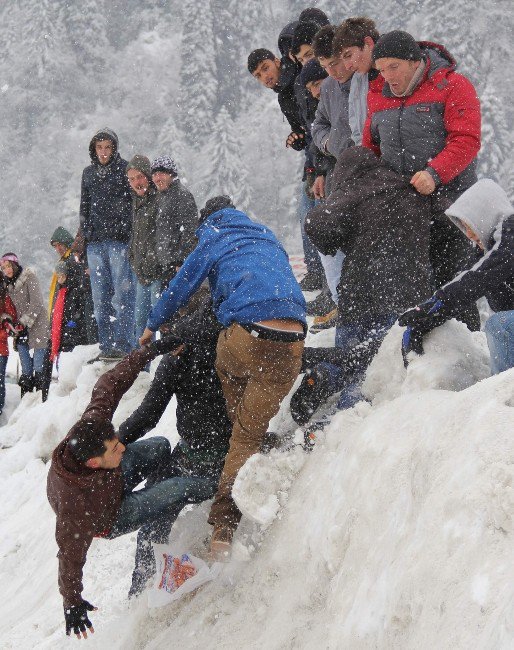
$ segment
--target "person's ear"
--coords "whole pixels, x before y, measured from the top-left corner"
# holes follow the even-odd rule
[[[371,37],[367,36],[365,37],[364,38],[364,44],[368,46],[369,48],[373,49],[375,43]]]
[[[86,466],[91,469],[98,469],[100,466],[100,462],[97,456],[92,458],[88,459],[85,463]]]

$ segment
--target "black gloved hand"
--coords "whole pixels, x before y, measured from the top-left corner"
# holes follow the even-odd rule
[[[95,611],[98,609],[88,602],[83,600],[80,605],[68,607],[64,607],[64,612],[66,627],[66,633],[69,637],[72,630],[79,640],[83,635],[83,638],[87,638],[86,626],[94,634],[94,630],[92,624],[88,617],[88,611]]]
[[[301,151],[306,148],[306,143],[305,134],[300,132],[300,133],[291,132],[288,137],[286,141],[286,146],[296,151]],[[297,136],[296,138],[292,136]]]
[[[443,301],[436,294],[426,301],[415,307],[406,311],[399,317],[398,321],[401,326],[410,326],[414,328],[420,328],[424,329],[426,333],[435,327],[439,326],[449,318],[450,314]]]
[[[424,354],[423,343],[424,332],[418,329],[408,326],[405,331],[402,338],[402,348],[401,348],[404,365],[406,369],[408,365],[408,355],[410,352],[414,352],[419,355]]]
[[[148,347],[155,352],[156,356],[165,354],[171,352],[179,347],[183,345],[183,341],[177,337],[173,335],[165,335],[158,340],[154,342],[150,343]]]

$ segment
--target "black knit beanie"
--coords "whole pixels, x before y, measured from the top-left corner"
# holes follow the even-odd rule
[[[411,61],[420,61],[422,58],[421,50],[416,40],[408,33],[400,30],[396,30],[385,34],[380,37],[373,48],[372,57],[373,62],[381,58],[394,58]]]
[[[302,86],[306,86],[310,82],[319,80],[328,77],[328,74],[320,64],[317,59],[312,59],[305,64],[302,69],[299,76],[299,80]]]

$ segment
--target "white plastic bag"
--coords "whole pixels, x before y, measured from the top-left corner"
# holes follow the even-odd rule
[[[184,552],[179,551],[171,546],[162,544],[154,544],[153,548],[156,562],[156,574],[152,587],[148,592],[148,607],[161,607],[181,598],[185,594],[194,590],[214,578],[218,573],[216,565],[211,568],[201,559]]]

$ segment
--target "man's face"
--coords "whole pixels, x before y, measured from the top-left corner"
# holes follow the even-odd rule
[[[104,445],[106,449],[103,455],[90,460],[98,460],[98,464],[95,468],[102,469],[113,469],[119,466],[126,448],[118,439],[116,436],[113,439],[104,441]]]
[[[159,191],[163,191],[167,190],[170,186],[173,179],[172,175],[163,171],[159,171],[152,174],[152,179]]]
[[[104,165],[108,164],[113,154],[114,148],[113,143],[109,140],[99,140],[95,142],[95,151],[100,164]]]
[[[374,44],[373,40],[367,36],[364,41],[364,47],[352,46],[344,48],[341,53],[341,57],[347,70],[364,74],[368,72],[372,67],[372,51]]]
[[[314,52],[311,45],[307,44],[302,44],[298,53],[296,54],[296,58],[301,65],[303,66],[310,60],[314,59]]]
[[[65,245],[59,242],[52,242],[52,246],[60,257],[64,256],[68,249]]]
[[[10,262],[8,261],[4,261],[0,262],[0,267],[3,274],[8,278],[12,278],[14,274],[14,270]]]
[[[337,56],[328,58],[322,57],[318,57],[319,63],[325,70],[330,77],[342,83],[346,82],[352,75],[352,73],[345,66],[341,57]]]
[[[135,193],[139,196],[144,196],[148,190],[150,181],[145,174],[138,170],[134,169],[129,169],[127,173],[128,180],[131,187]]]
[[[323,79],[307,82],[306,87],[307,89],[315,99],[319,99],[321,90],[321,85],[323,81]]]
[[[407,89],[420,63],[419,61],[409,61],[401,59],[389,57],[376,59],[375,65],[378,70],[384,79],[389,85],[393,93],[397,95],[402,95]]]
[[[280,60],[276,58],[273,60],[267,59],[259,63],[257,67],[252,74],[261,84],[268,88],[273,89],[278,84],[280,75]]]

